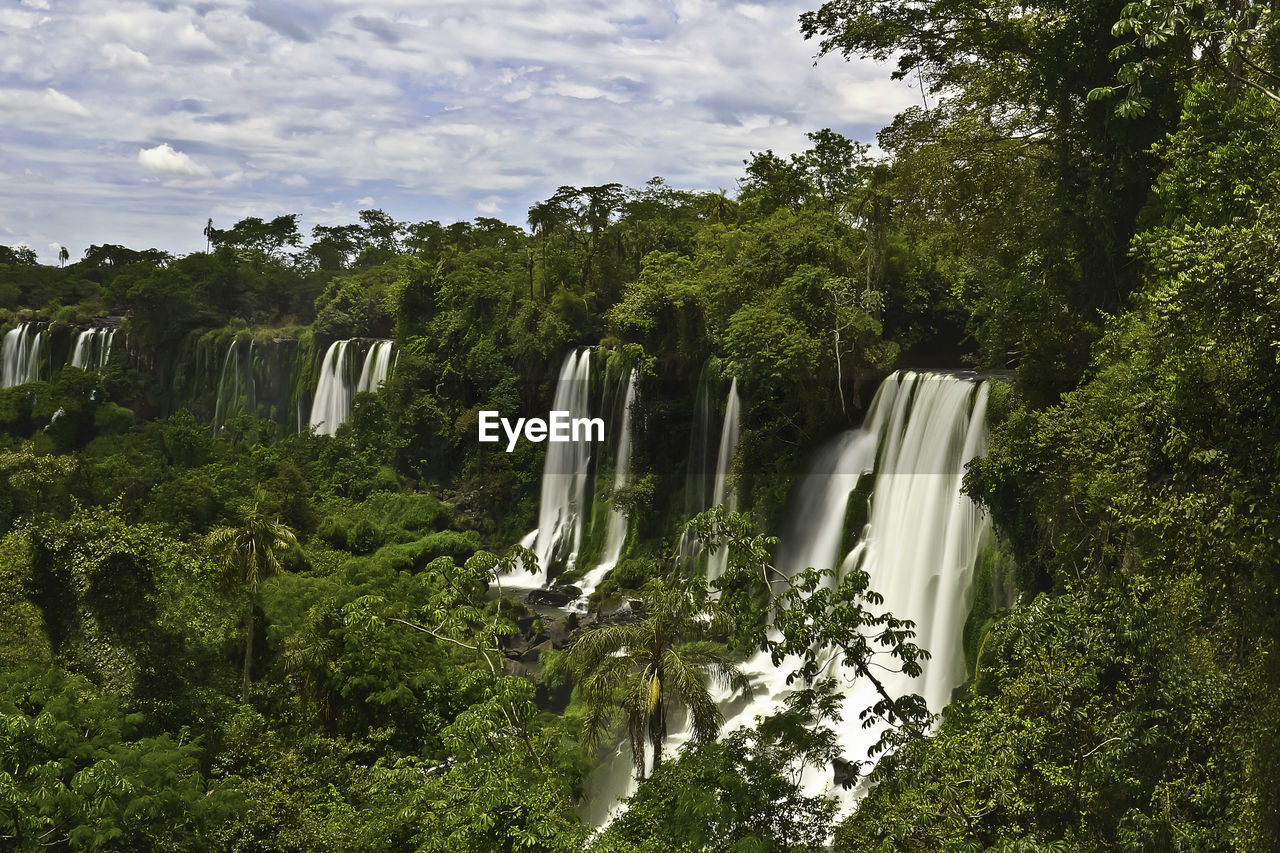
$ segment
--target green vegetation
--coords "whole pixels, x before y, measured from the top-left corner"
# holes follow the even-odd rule
[[[880,132],[882,156],[828,129],[795,154],[749,153],[737,192],[689,192],[666,185],[565,187],[530,208],[527,227],[495,221],[401,223],[380,210],[302,236],[295,213],[206,228],[207,250],[184,257],[105,244],[45,267],[27,247],[0,247],[0,328],[41,330],[37,377],[0,390],[0,846],[22,850],[451,851],[1158,850],[1280,850],[1280,241],[1280,29],[1266,3],[887,2],[831,0],[800,22],[823,54],[893,58],[928,98]],[[945,712],[884,686],[879,673],[917,674],[928,655],[859,570],[776,572],[774,537],[796,473],[820,441],[861,422],[876,384],[894,367],[963,365],[1011,372],[992,393],[990,453],[972,464],[965,485],[996,525],[964,636],[968,679]],[[600,551],[607,506],[627,511],[626,551],[583,612],[565,618],[503,594],[531,556],[513,544],[535,526],[544,446],[523,442],[510,454],[474,441],[479,410],[546,411],[564,353],[589,344],[605,383],[640,372],[631,486],[598,494],[576,579]],[[692,522],[698,538],[729,551],[727,571],[708,588],[695,560],[680,560],[694,391],[705,368],[713,379],[736,377],[745,407],[733,476],[745,514],[709,511]],[[335,340],[392,338],[397,363],[380,392],[356,394],[349,421],[328,437],[304,429],[323,356]],[[755,651],[788,668],[795,694],[778,713],[729,732],[708,691]],[[595,836],[578,815],[601,752],[626,740],[641,780],[621,818]],[[868,782],[851,815],[802,785],[802,772],[838,761],[843,783]],[[834,730],[867,722],[882,732],[874,768],[840,752]],[[80,330],[118,329],[109,359],[89,369],[68,366]],[[861,720],[838,720],[836,699],[852,680],[876,694]],[[691,743],[664,753],[669,715],[689,710]]]

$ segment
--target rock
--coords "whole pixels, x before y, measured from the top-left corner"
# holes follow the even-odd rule
[[[540,658],[542,652],[554,650],[554,646],[550,640],[545,640],[524,650],[518,658],[521,663],[528,665],[538,665]]]
[[[567,620],[558,620],[548,625],[548,630],[549,640],[556,649],[564,648],[569,638],[571,630],[569,627]]]
[[[635,616],[635,609],[634,605],[638,603],[638,599],[624,598],[620,603],[614,606],[602,607],[597,613],[597,621],[601,623],[620,622],[630,621]]]
[[[850,762],[838,757],[833,760],[833,784],[837,787],[844,787],[847,783],[852,782],[857,780],[861,762]]]
[[[526,598],[527,604],[555,607],[563,607],[581,596],[582,592],[578,587],[570,585],[553,587],[548,589],[537,589],[530,592]]]

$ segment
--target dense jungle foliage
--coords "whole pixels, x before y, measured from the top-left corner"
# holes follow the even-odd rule
[[[49,344],[42,378],[0,392],[0,846],[23,850],[433,851],[1184,850],[1280,850],[1280,183],[1280,31],[1270,4],[830,0],[800,21],[821,54],[887,58],[927,96],[880,133],[882,155],[827,129],[798,154],[750,153],[736,192],[690,192],[666,185],[564,187],[529,209],[528,222],[399,222],[380,210],[302,235],[296,214],[207,227],[208,250],[177,258],[161,250],[94,244],[76,262],[46,266],[26,247],[0,247],[0,324],[43,323]],[[887,695],[876,712],[893,729],[860,807],[848,816],[798,785],[798,768],[832,760],[831,682],[801,679],[788,710],[739,732],[719,732],[704,686],[713,671],[731,680],[749,648],[804,650],[867,633],[892,641],[850,650],[845,664],[861,675],[877,653],[909,671],[919,656],[908,627],[871,617],[874,594],[856,572],[834,586],[812,573],[779,598],[778,635],[764,634],[757,566],[767,566],[791,479],[818,442],[861,421],[876,385],[893,368],[966,366],[1015,372],[992,392],[990,454],[971,465],[966,487],[995,520],[998,560],[1017,575],[1017,605],[971,615],[969,680],[945,711]],[[606,499],[629,512],[626,553],[592,603],[614,620],[595,633],[492,593],[500,576],[525,569],[515,542],[535,525],[544,444],[493,451],[475,442],[478,411],[546,412],[565,352],[596,345],[612,376],[629,366],[643,374],[633,487]],[[700,516],[697,531],[732,548],[718,597],[674,554],[684,531],[692,392],[706,364],[742,389],[744,435],[735,468],[746,514]],[[596,836],[578,815],[595,761],[619,737],[644,751],[657,707],[688,706],[699,737],[649,770],[624,816]],[[341,338],[393,338],[399,360],[381,393],[357,395],[350,422],[328,437],[297,428],[327,345]],[[254,412],[219,410],[219,375],[235,340],[280,358]],[[65,367],[78,328],[120,325],[113,356],[101,371]]]

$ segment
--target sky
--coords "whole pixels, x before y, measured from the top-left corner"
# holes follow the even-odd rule
[[[183,253],[203,249],[205,222],[227,228],[243,217],[299,213],[301,227],[352,223],[361,208],[378,207],[401,221],[458,221],[485,215],[524,225],[528,208],[562,185],[641,184],[656,175],[685,190],[733,190],[751,151],[790,153],[806,148],[805,133],[827,127],[867,142],[901,109],[919,100],[919,91],[890,80],[888,67],[830,56],[814,64],[815,45],[800,36],[797,17],[818,1],[745,3],[716,0],[472,0],[215,0],[187,3],[154,0],[0,0],[0,245],[29,245],[49,264],[64,244],[75,259],[91,244],[113,243]]]

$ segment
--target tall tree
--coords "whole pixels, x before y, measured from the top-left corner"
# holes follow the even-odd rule
[[[257,503],[243,513],[236,525],[216,528],[207,535],[207,546],[219,563],[225,576],[232,581],[245,587],[247,595],[245,618],[246,641],[241,702],[247,703],[252,663],[254,631],[254,609],[257,603],[260,586],[265,580],[281,573],[280,552],[297,545],[295,533],[287,526],[261,512]]]

